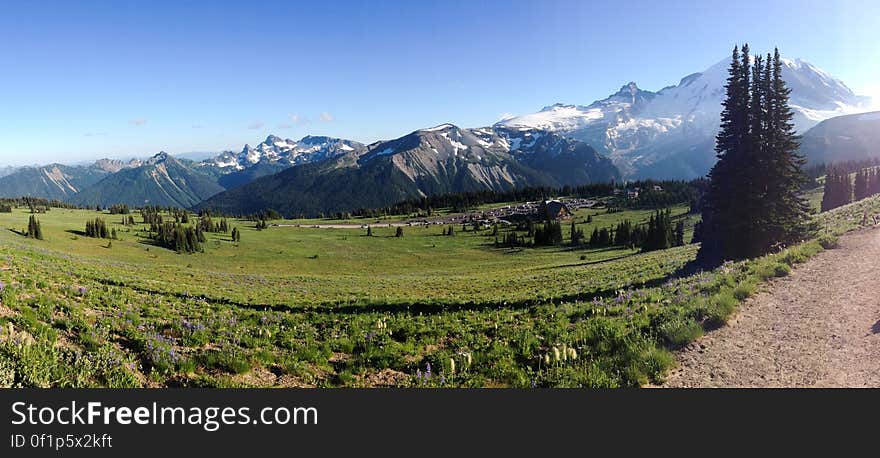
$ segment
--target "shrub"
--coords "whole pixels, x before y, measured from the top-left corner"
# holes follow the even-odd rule
[[[738,302],[731,290],[724,290],[711,297],[708,305],[706,320],[708,324],[718,326],[726,323],[729,318],[735,310]]]
[[[775,271],[774,265],[770,263],[765,262],[755,266],[753,270],[754,273],[761,281],[765,281],[775,276],[776,276]]]
[[[776,263],[773,267],[774,276],[779,277],[784,277],[790,274],[791,270],[790,266],[786,264],[780,263]]]
[[[692,318],[680,316],[677,316],[659,325],[658,330],[662,338],[673,348],[679,348],[699,338],[703,333],[703,329],[701,325]]]
[[[790,266],[796,264],[802,263],[806,261],[807,257],[805,253],[798,249],[788,249],[781,257],[781,261],[786,264]]]
[[[825,249],[833,249],[839,247],[839,238],[831,234],[826,234],[819,235],[818,241],[821,246]]]
[[[735,287],[733,291],[733,295],[737,300],[742,301],[746,299],[751,296],[754,292],[756,288],[755,282],[748,281],[744,281]]]
[[[641,368],[644,374],[650,379],[654,381],[658,381],[662,379],[664,372],[675,364],[674,356],[667,350],[653,346],[649,346],[640,352]]]

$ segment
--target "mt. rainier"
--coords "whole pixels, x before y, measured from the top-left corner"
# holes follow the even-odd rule
[[[547,107],[536,113],[506,118],[495,125],[510,127],[528,127],[552,131],[584,141],[611,158],[625,176],[632,178],[693,178],[705,175],[715,162],[714,137],[718,129],[730,57],[703,71],[686,76],[677,84],[654,92],[642,90],[632,81],[609,97],[586,106],[557,104]],[[842,82],[814,65],[799,59],[783,59],[783,77],[792,90],[790,104],[795,114],[794,122],[798,131],[802,133],[819,122],[837,116],[868,111],[871,99],[856,95]]]

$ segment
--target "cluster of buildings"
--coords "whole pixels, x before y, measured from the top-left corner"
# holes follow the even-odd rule
[[[435,224],[448,224],[480,222],[486,225],[497,224],[510,224],[510,220],[515,220],[528,218],[541,219],[548,217],[555,220],[562,220],[570,218],[575,210],[581,208],[592,208],[602,205],[600,201],[592,199],[581,199],[552,200],[527,202],[512,205],[508,205],[486,210],[472,212],[467,214],[440,218],[431,222]]]

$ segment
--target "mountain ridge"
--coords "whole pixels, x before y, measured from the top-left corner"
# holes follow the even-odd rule
[[[188,208],[215,194],[222,192],[223,188],[209,176],[194,170],[185,160],[179,160],[164,152],[160,152],[136,167],[126,168],[108,175],[100,181],[70,197],[69,202],[82,206],[109,206],[115,204],[125,204],[136,207],[146,205],[170,206]]]
[[[528,129],[491,128],[463,129],[449,123],[415,131],[396,139],[371,144],[365,152],[352,152],[327,161],[296,166],[232,190],[221,193],[197,205],[196,209],[210,209],[228,213],[247,214],[271,208],[290,216],[302,213],[312,215],[386,206],[402,200],[436,194],[490,189],[507,190],[522,186],[579,184],[619,179],[619,173],[609,160],[584,143],[555,134]]]
[[[540,128],[563,134],[584,141],[611,158],[627,178],[695,178],[706,174],[714,161],[714,136],[718,129],[729,61],[728,57],[705,70],[683,77],[677,85],[668,86],[656,92],[642,90],[632,81],[608,97],[586,105],[554,104],[535,113],[505,118],[494,125],[499,126]],[[791,102],[797,128],[802,133],[819,122],[836,116],[869,110],[870,98],[855,95],[844,83],[827,72],[804,60],[783,58],[783,77],[792,89]]]

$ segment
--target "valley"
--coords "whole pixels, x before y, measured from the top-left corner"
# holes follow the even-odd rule
[[[739,304],[825,251],[836,249],[840,235],[873,225],[880,212],[880,176],[873,174],[876,113],[869,113],[870,99],[853,94],[841,81],[808,62],[775,56],[776,74],[755,60],[754,105],[735,105],[754,126],[739,130],[724,168],[714,169],[722,100],[748,100],[725,86],[725,67],[735,71],[740,61],[727,59],[654,93],[629,82],[609,97],[586,106],[557,103],[532,114],[506,117],[491,126],[468,128],[445,123],[368,144],[342,138],[309,135],[297,140],[270,135],[262,142],[194,161],[163,152],[130,161],[104,159],[84,165],[55,164],[4,170],[0,184],[0,286],[0,387],[634,387],[662,384],[690,345],[734,317]],[[706,242],[729,251],[707,261]],[[748,252],[730,248],[750,242]]]
[[[696,244],[645,253],[626,248],[552,247],[497,248],[490,229],[464,231],[456,224],[454,236],[443,235],[445,226],[405,227],[400,238],[393,228],[376,226],[368,237],[363,229],[313,229],[314,224],[347,224],[353,220],[272,220],[268,229],[257,230],[253,221],[231,219],[228,224],[243,233],[237,244],[224,233],[207,233],[203,253],[186,255],[152,245],[143,235],[147,225],[122,226],[121,216],[87,210],[53,208],[38,215],[45,240],[29,240],[9,230],[0,231],[0,318],[3,371],[15,370],[17,383],[32,386],[425,386],[437,387],[630,386],[661,382],[674,361],[672,350],[688,343],[732,314],[737,300],[749,296],[762,281],[782,274],[824,248],[816,240],[761,259],[728,265],[709,272],[682,271],[695,256]],[[818,221],[825,230],[837,234],[860,226],[862,212],[880,213],[880,198],[874,197],[820,215]],[[575,210],[573,220],[584,229],[612,226],[623,220],[646,221],[652,210],[627,210],[611,213],[585,208]],[[119,233],[117,240],[95,239],[78,234],[86,220],[98,215]],[[25,224],[31,213],[21,208],[0,215],[0,226],[14,229]],[[689,240],[695,218],[679,205],[671,215],[687,222]],[[402,221],[404,216],[379,219],[382,225]]]

